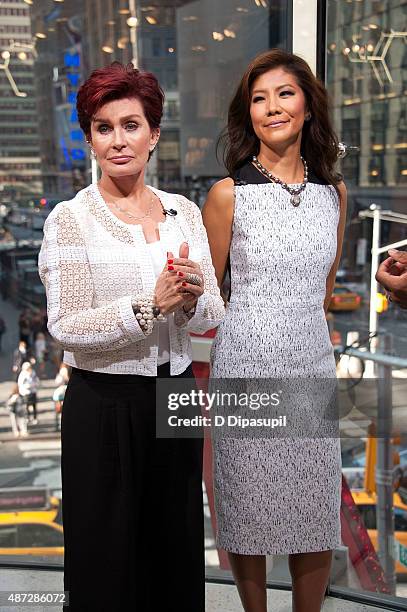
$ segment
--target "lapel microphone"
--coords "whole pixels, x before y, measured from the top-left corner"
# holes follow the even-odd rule
[[[177,211],[176,210],[171,208],[172,209],[163,209],[164,214],[170,216],[175,217],[177,215]]]

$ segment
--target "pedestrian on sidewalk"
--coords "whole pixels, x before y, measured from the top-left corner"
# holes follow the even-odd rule
[[[31,363],[29,362],[23,362],[21,372],[18,378],[18,387],[20,395],[23,397],[26,403],[26,410],[29,421],[34,424],[38,424],[37,415],[37,391],[40,384],[40,381]]]
[[[12,431],[15,437],[24,437],[28,435],[26,409],[24,398],[19,393],[18,383],[13,386],[12,392],[6,402],[6,406],[9,411]]]
[[[20,340],[17,348],[13,354],[13,361],[12,370],[15,376],[15,380],[17,381],[22,368],[22,364],[27,361],[29,361],[33,359],[31,352],[28,348],[26,343],[24,340]]]
[[[6,325],[4,319],[3,319],[0,314],[0,352],[2,352],[2,337],[3,335],[6,331]]]
[[[31,318],[29,309],[26,309],[20,314],[18,322],[19,330],[20,338],[19,336],[20,341],[24,341],[27,347],[31,347],[31,332],[32,334],[31,325]]]
[[[47,345],[46,341],[45,336],[42,332],[38,332],[34,343],[35,351],[35,356],[36,362],[39,372],[39,377],[42,378],[44,377],[45,365],[45,361],[47,357]]]
[[[55,431],[61,431],[61,423],[63,403],[67,386],[69,379],[70,373],[68,365],[62,362],[58,373],[55,379],[56,388],[53,394],[53,398],[55,411]]]
[[[43,332],[43,316],[41,310],[34,311],[31,317],[31,325],[30,325],[32,336],[33,334],[34,342],[37,337],[39,332]]]

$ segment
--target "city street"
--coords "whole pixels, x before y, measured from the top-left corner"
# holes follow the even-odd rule
[[[407,359],[407,312],[390,303],[390,307],[388,311],[379,315],[378,319],[379,339],[381,334],[386,333],[393,335],[393,346],[394,354],[400,357]],[[346,342],[346,332],[355,331],[359,332],[361,342],[367,339],[369,327],[369,314],[368,305],[365,301],[359,310],[348,312],[334,312],[334,328],[341,333],[343,346]]]
[[[20,487],[47,486],[51,495],[61,498],[60,462],[61,446],[60,439],[32,438],[1,444],[0,488],[11,487]]]

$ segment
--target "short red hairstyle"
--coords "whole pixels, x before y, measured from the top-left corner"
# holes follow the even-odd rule
[[[163,112],[164,94],[155,76],[150,72],[143,72],[135,69],[132,63],[124,65],[117,61],[107,66],[93,71],[89,77],[78,90],[77,103],[78,120],[81,128],[87,137],[90,135],[92,118],[103,105],[111,101],[126,98],[137,98],[141,103],[147,120],[151,129],[159,128]]]

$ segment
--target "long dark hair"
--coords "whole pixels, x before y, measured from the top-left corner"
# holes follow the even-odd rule
[[[335,172],[334,168],[338,155],[338,139],[333,129],[330,117],[330,105],[327,91],[321,81],[315,77],[306,61],[298,56],[279,49],[273,49],[259,55],[250,63],[243,76],[229,107],[227,125],[220,137],[217,147],[223,146],[223,161],[231,176],[253,156],[259,154],[260,142],[253,129],[250,114],[251,94],[253,83],[258,77],[272,69],[281,68],[295,77],[305,96],[307,108],[311,115],[311,120],[304,122],[301,145],[301,153],[306,160],[309,167],[319,178],[324,180],[329,184],[336,186],[342,177]]]

